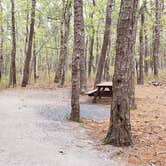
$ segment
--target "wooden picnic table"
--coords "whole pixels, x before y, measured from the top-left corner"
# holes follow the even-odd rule
[[[87,93],[89,96],[94,96],[93,102],[96,103],[96,100],[98,96],[101,100],[101,97],[111,97],[112,95],[112,82],[103,82],[101,83],[100,83],[96,85],[96,89],[93,90]]]

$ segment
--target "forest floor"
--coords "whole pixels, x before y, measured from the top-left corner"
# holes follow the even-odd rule
[[[99,99],[96,105],[92,103],[92,99],[87,96],[81,96],[81,116],[83,120],[83,123],[74,123],[67,120],[70,112],[70,88],[66,87],[64,89],[60,88],[55,88],[54,84],[46,86],[47,85],[37,85],[24,89],[17,88],[1,91],[0,96],[0,165],[7,166],[56,166],[54,165],[63,166],[109,166],[134,165],[138,166],[142,165],[155,166],[165,166],[166,160],[166,86],[155,87],[152,85],[136,86],[136,97],[137,109],[131,111],[131,118],[133,141],[133,146],[125,148],[117,148],[110,145],[102,146],[102,140],[105,136],[109,125],[110,106],[111,102],[110,98]]]
[[[117,149],[114,154],[110,154],[110,158],[122,158],[132,165],[140,166],[145,165],[156,166],[154,165],[161,166],[166,166],[166,83],[165,85],[156,87],[152,85],[136,86],[136,97],[137,109],[131,111],[131,120],[133,140],[133,145],[129,147]],[[101,140],[105,137],[108,129],[109,123],[108,119],[98,121],[94,120],[90,120],[84,119],[84,127],[90,131],[89,133],[94,139]],[[98,101],[98,104],[101,105],[110,110],[111,99],[105,98]],[[84,96],[82,100],[86,103],[91,102],[91,98]],[[101,146],[100,149],[104,149],[108,151],[110,147],[108,146]]]
[[[126,162],[116,159],[110,159],[109,157],[110,153],[98,149],[100,142],[93,139],[88,134],[82,123],[77,123],[71,122],[67,119],[70,112],[70,89],[68,88],[63,89],[57,88],[46,88],[34,87],[32,88],[22,89],[18,88],[5,90],[0,92],[0,166],[111,166],[124,166]],[[88,119],[92,119],[95,121],[99,121],[103,119],[107,119],[109,116],[109,111],[105,111],[104,107],[99,105],[87,104],[81,103],[81,117]],[[117,149],[112,147],[112,153]]]

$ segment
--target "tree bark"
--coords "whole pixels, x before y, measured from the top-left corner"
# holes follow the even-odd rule
[[[66,63],[67,61],[66,60],[68,56],[68,44],[69,38],[70,26],[71,12],[71,8],[72,2],[71,0],[67,0],[65,16],[65,21],[64,19],[65,23],[65,27],[64,30],[65,28],[64,39],[64,44],[63,42],[64,46],[64,50],[62,51],[64,51],[63,55],[62,66],[62,73],[60,82],[61,86],[64,86],[65,81]]]
[[[110,81],[111,78],[110,73],[110,55],[111,43],[111,39],[109,39],[109,44],[107,50],[107,54],[105,62],[104,73],[104,78],[106,81]]]
[[[144,12],[145,8],[145,4],[144,3],[141,7],[140,11],[141,17],[141,24],[139,38],[140,45],[140,49],[139,54],[140,52],[139,61],[139,75],[138,84],[143,85],[144,83],[144,72],[143,68],[144,54],[144,27],[145,17]]]
[[[139,0],[122,0],[121,3],[120,13],[118,22],[117,31],[116,53],[115,62],[115,70],[113,80],[113,98],[111,110],[110,124],[109,129],[107,135],[105,139],[105,143],[108,143],[117,146],[128,146],[132,144],[131,134],[130,115],[130,93],[131,79],[135,79],[132,76],[132,72],[130,69],[132,63],[133,65],[134,49],[135,42],[133,42],[133,38],[135,34],[136,12],[138,1]]]
[[[65,82],[65,75],[66,69],[65,71],[66,65],[66,60],[68,56],[68,44],[69,38],[70,26],[71,10],[72,1],[71,0],[67,0],[66,3],[64,0],[61,22],[61,29],[60,33],[61,35],[60,44],[61,42],[60,50],[59,61],[58,66],[55,77],[54,82],[56,83],[60,83],[61,86],[63,86]]]
[[[159,71],[159,53],[160,43],[160,39],[161,23],[161,10],[162,12],[161,6],[162,8],[161,1],[163,0],[155,0],[155,23],[154,27],[153,42],[153,60],[154,72],[154,76],[158,77]]]
[[[63,66],[64,52],[64,36],[65,38],[64,33],[64,28],[65,12],[65,3],[63,0],[63,6],[61,19],[60,32],[60,45],[59,60],[57,70],[55,74],[54,82],[57,83],[59,83],[62,75]]]
[[[28,42],[29,29],[28,25],[29,27],[29,9],[28,11],[29,7],[29,0],[27,0],[27,8],[26,21],[26,31],[25,40],[24,51],[25,57],[26,55],[26,54]]]
[[[109,41],[110,35],[111,18],[112,12],[112,6],[113,0],[108,0],[107,3],[106,18],[105,28],[104,35],[103,43],[100,57],[98,66],[96,75],[95,82],[94,86],[97,86],[95,85],[101,82],[101,81],[104,68],[105,61],[106,57],[107,49]]]
[[[91,77],[92,69],[94,61],[93,48],[94,50],[94,37],[95,31],[93,26],[92,30],[92,34],[90,38],[89,54],[89,58],[88,69],[88,77],[90,78]]]
[[[35,83],[37,79],[37,64],[36,51],[36,46],[35,35],[35,31],[34,33],[33,46],[33,61],[34,75],[34,79]]]
[[[79,121],[80,119],[80,106],[79,102],[80,86],[80,79],[81,73],[79,69],[80,69],[80,63],[84,63],[81,65],[85,66],[85,62],[80,62],[81,58],[81,56],[84,56],[84,35],[83,12],[83,0],[74,0],[74,47],[72,61],[72,87],[71,106],[71,110],[70,119],[73,121]]]
[[[147,29],[146,26],[144,30],[145,38],[145,52],[144,50],[145,54],[144,67],[145,65],[144,69],[145,75],[148,76],[149,70],[149,62],[148,51],[149,53],[148,48],[148,38]]]
[[[77,13],[79,18],[79,22],[76,23],[79,24],[77,23],[81,24],[76,26],[78,26],[78,32],[76,33],[79,33],[78,39],[79,41],[80,47],[79,45],[80,59],[80,93],[84,93],[87,89],[87,84],[86,69],[86,65],[85,50],[85,39],[84,24],[83,9],[83,1],[81,0],[77,0],[80,1],[76,3],[78,3],[78,7],[80,11]]]
[[[0,0],[0,13],[1,17],[0,24],[0,35],[1,33],[0,42],[0,81],[1,83],[3,68],[3,40],[4,42],[3,37],[3,14],[2,1]]]
[[[32,0],[32,4],[31,15],[31,19],[30,30],[29,34],[28,47],[26,52],[26,56],[24,66],[23,74],[22,87],[26,87],[28,83],[29,79],[30,68],[30,64],[32,53],[32,47],[34,32],[35,16],[36,0]]]
[[[90,41],[89,52],[89,56],[88,71],[88,77],[91,77],[92,67],[93,69],[94,57],[93,53],[94,47],[94,42],[95,32],[95,28],[93,24],[94,13],[94,9],[93,8],[91,15],[90,13],[91,23],[91,28],[92,34],[90,34]],[[93,7],[97,6],[96,5],[95,1],[93,0]]]
[[[96,65],[95,63],[96,66],[96,70],[98,68],[99,60],[99,54],[100,56],[99,49],[99,32],[98,28],[99,30],[99,25],[98,23],[96,34]]]
[[[16,37],[15,22],[15,1],[13,0],[11,0],[11,6],[12,22],[12,46],[11,59],[10,74],[9,86],[11,86],[12,84],[13,87],[16,86]]]

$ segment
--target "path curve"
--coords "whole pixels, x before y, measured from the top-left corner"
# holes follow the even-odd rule
[[[9,90],[0,92],[0,166],[119,166],[123,165],[115,161],[109,159],[107,154],[100,152],[95,149],[95,144],[88,136],[84,128],[83,128],[77,123],[70,122],[65,119],[70,110],[70,90],[62,89],[48,90],[38,89],[36,90]],[[82,116],[98,119],[110,116],[107,111],[101,115],[100,111],[89,114],[88,111],[92,109],[97,110],[96,106],[88,105],[89,106],[83,105],[82,108],[84,110]]]

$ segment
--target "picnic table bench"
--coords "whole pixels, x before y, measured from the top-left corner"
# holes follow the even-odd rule
[[[96,89],[95,89],[91,91],[87,92],[87,95],[91,97],[92,95],[94,97],[93,101],[95,104],[97,97],[101,98],[102,97],[111,97],[112,95],[112,82],[104,82],[96,85]]]

